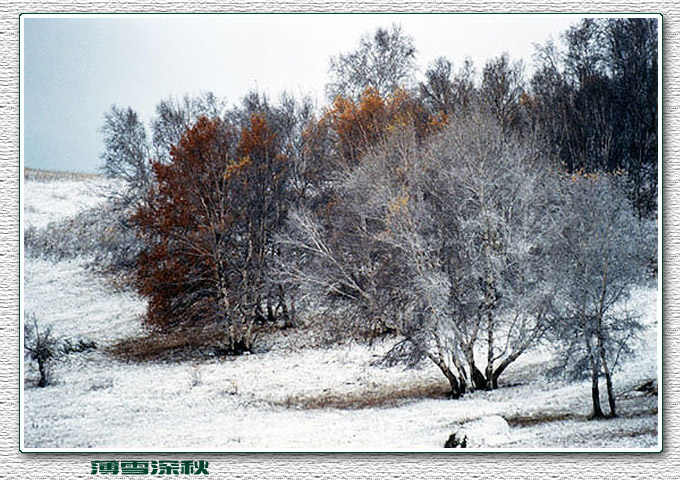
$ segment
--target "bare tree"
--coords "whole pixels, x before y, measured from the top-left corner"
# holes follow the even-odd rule
[[[104,123],[100,130],[103,135],[105,150],[101,155],[103,162],[102,170],[109,177],[122,179],[125,185],[124,190],[118,193],[117,197],[123,200],[125,204],[135,203],[144,195],[150,184],[151,179],[149,149],[145,128],[137,113],[130,108],[121,108],[113,105],[104,117]]]
[[[500,124],[503,131],[507,132],[512,127],[516,127],[520,120],[520,97],[524,90],[523,73],[523,66],[521,62],[510,63],[507,53],[488,61],[484,68],[480,95],[484,103]]]
[[[44,387],[50,384],[51,378],[50,367],[53,361],[57,358],[59,349],[59,341],[52,335],[50,327],[41,329],[38,325],[37,317],[34,315],[26,315],[24,322],[24,356],[32,360],[37,363],[39,373],[40,377],[38,383],[38,387]]]
[[[477,97],[477,93],[474,82],[474,69],[472,61],[468,58],[460,68],[458,72],[454,74],[453,65],[447,58],[439,57],[425,73],[425,82],[420,83],[420,97],[433,113],[443,112],[448,115],[455,113],[469,112]]]
[[[252,126],[253,116],[264,119],[267,127],[270,152],[262,157],[263,169],[272,168],[277,180],[257,178],[259,190],[249,210],[252,217],[259,213],[262,217],[254,220],[263,228],[257,243],[262,245],[259,263],[252,262],[257,268],[257,288],[260,292],[262,308],[258,308],[258,319],[279,322],[280,326],[288,327],[293,325],[295,309],[289,298],[288,286],[271,275],[271,259],[283,253],[271,248],[271,239],[286,217],[289,206],[308,201],[318,187],[318,169],[323,159],[310,155],[307,146],[307,130],[313,119],[314,107],[312,100],[307,97],[297,99],[289,94],[283,93],[277,102],[271,102],[266,95],[252,90],[242,100],[241,104],[226,112],[225,118],[241,129],[243,136]]]
[[[534,127],[545,137],[545,150],[554,154],[563,168],[571,172],[583,170],[588,173],[625,171],[628,182],[628,193],[640,216],[653,216],[657,206],[658,160],[658,70],[657,19],[584,19],[564,33],[566,47],[561,51],[550,43],[540,47],[537,52],[538,68],[532,79],[532,97],[525,97],[531,106]]]
[[[614,95],[617,106],[617,113],[614,119],[616,132],[614,152],[612,157],[617,159],[616,166],[621,167],[628,173],[629,195],[639,213],[648,216],[653,216],[657,209],[658,157],[658,31],[656,19],[631,18],[627,19],[609,19],[606,25],[605,33],[607,40],[607,57],[612,73]]]
[[[562,345],[566,369],[580,373],[585,368],[590,374],[594,418],[604,417],[600,402],[599,377],[605,376],[610,416],[617,416],[612,374],[623,354],[630,353],[631,342],[642,327],[640,320],[625,304],[633,288],[643,281],[650,259],[655,256],[655,233],[649,221],[639,221],[621,188],[615,184],[623,179],[603,174],[585,175],[574,175],[568,179],[566,191],[569,201],[560,222],[560,235],[553,258],[553,268],[560,281],[557,306],[559,314],[553,327],[558,345]]]
[[[376,89],[381,96],[385,97],[400,87],[410,86],[415,69],[415,57],[416,51],[412,38],[402,32],[401,26],[394,24],[388,29],[379,27],[372,35],[363,35],[356,51],[330,58],[330,71],[333,78],[326,88],[329,99],[333,101],[338,95],[354,100],[358,100],[362,93],[370,87]]]
[[[452,63],[447,59],[439,56],[425,73],[426,81],[420,84],[420,94],[426,104],[434,111],[439,111],[447,113],[453,112],[454,97],[453,80],[452,82],[453,67]]]
[[[151,120],[152,140],[155,160],[165,163],[171,161],[171,154],[172,147],[177,145],[184,134],[197,120],[201,115],[210,118],[221,117],[225,110],[225,102],[210,92],[194,96],[185,95],[182,99],[168,98],[161,100],[156,107],[156,116]]]
[[[104,194],[108,200],[105,207],[81,214],[75,224],[86,224],[90,229],[94,223],[100,229],[89,246],[86,237],[82,236],[76,240],[79,249],[84,250],[90,248],[96,259],[90,264],[97,270],[112,273],[131,271],[141,246],[129,222],[132,211],[143,203],[153,182],[153,176],[151,171],[150,146],[147,139],[145,126],[136,112],[129,107],[121,108],[114,105],[105,115],[103,125],[100,130],[103,136],[105,151],[100,155],[103,162],[102,170],[107,176],[123,181],[111,185],[105,189]],[[89,232],[90,238],[93,232]]]

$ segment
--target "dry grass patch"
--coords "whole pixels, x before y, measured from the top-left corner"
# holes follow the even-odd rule
[[[641,430],[624,432],[622,432],[617,436],[624,438],[634,438],[647,435],[656,436],[658,435],[658,428],[646,428]]]
[[[504,417],[508,423],[510,427],[530,427],[546,423],[566,421],[579,421],[588,422],[592,420],[591,414],[581,414],[566,412],[546,412],[542,413],[525,415],[519,415]],[[658,415],[658,410],[656,407],[647,405],[644,398],[640,398],[630,400],[626,402],[618,402],[617,416],[612,418],[627,419],[632,419]],[[603,420],[608,420],[608,417]]]
[[[449,398],[450,389],[446,383],[435,382],[427,384],[403,386],[386,386],[371,390],[360,390],[352,392],[342,393],[325,392],[318,396],[301,395],[291,395],[281,401],[273,402],[274,405],[292,408],[312,410],[321,409],[347,409],[351,410],[373,408],[396,407],[412,401],[427,399],[444,399]]]
[[[550,413],[545,413],[530,415],[520,415],[504,417],[510,427],[529,427],[545,423],[573,420],[580,421],[588,421],[588,415],[579,415],[571,413],[552,412]]]
[[[143,336],[125,339],[118,342],[110,347],[109,351],[114,357],[124,361],[138,362],[159,361],[168,361],[173,362],[235,355],[241,352],[231,351],[228,336],[224,330],[218,327],[206,327],[201,329],[197,328],[178,328],[170,332],[152,331]],[[258,330],[253,330],[253,337],[257,337],[262,332]]]

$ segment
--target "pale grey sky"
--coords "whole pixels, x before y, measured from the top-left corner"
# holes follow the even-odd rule
[[[225,14],[215,15],[26,16],[22,16],[22,127],[24,164],[30,167],[64,170],[96,171],[100,164],[99,155],[103,148],[99,131],[105,113],[112,104],[132,107],[148,122],[156,105],[162,98],[211,91],[234,105],[252,88],[267,93],[274,101],[284,90],[296,95],[311,94],[323,105],[323,87],[329,81],[328,69],[330,56],[354,50],[363,34],[397,23],[415,40],[420,77],[435,57],[444,56],[453,61],[456,70],[466,57],[471,57],[479,71],[487,59],[508,52],[512,60],[523,59],[530,69],[535,43],[543,43],[551,37],[555,40],[579,17],[569,15],[369,14]]]

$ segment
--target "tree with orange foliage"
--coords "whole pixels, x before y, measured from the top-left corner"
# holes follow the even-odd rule
[[[287,168],[285,158],[277,154],[275,138],[262,116],[253,115],[249,126],[240,131],[218,118],[211,120],[201,116],[172,150],[170,163],[153,162],[155,188],[150,192],[147,204],[139,208],[133,218],[145,246],[137,261],[137,287],[139,292],[149,300],[147,320],[152,326],[167,328],[179,326],[224,326],[229,342],[228,348],[235,353],[250,350],[252,346],[252,328],[261,308],[262,273],[266,262],[269,230],[282,219],[282,206],[278,196],[282,194]]]
[[[392,93],[383,97],[375,88],[368,87],[357,102],[341,96],[336,97],[332,107],[326,111],[320,122],[327,125],[335,136],[336,152],[340,162],[346,166],[354,166],[369,149],[386,140],[388,135],[398,129],[413,128],[418,140],[441,129],[449,121],[444,113],[433,115],[428,113],[424,106],[403,89],[397,89]]]

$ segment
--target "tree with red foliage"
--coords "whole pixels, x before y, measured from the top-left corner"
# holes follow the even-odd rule
[[[288,168],[285,157],[276,153],[275,137],[263,116],[253,115],[249,126],[240,131],[220,119],[199,118],[172,150],[170,163],[152,162],[156,187],[150,192],[146,204],[138,209],[133,219],[146,246],[137,261],[137,287],[139,292],[149,300],[147,320],[150,325],[163,328],[182,326],[224,326],[233,352],[250,350],[253,324],[261,311],[263,275],[267,255],[269,230],[283,218],[283,207],[280,201]]]

